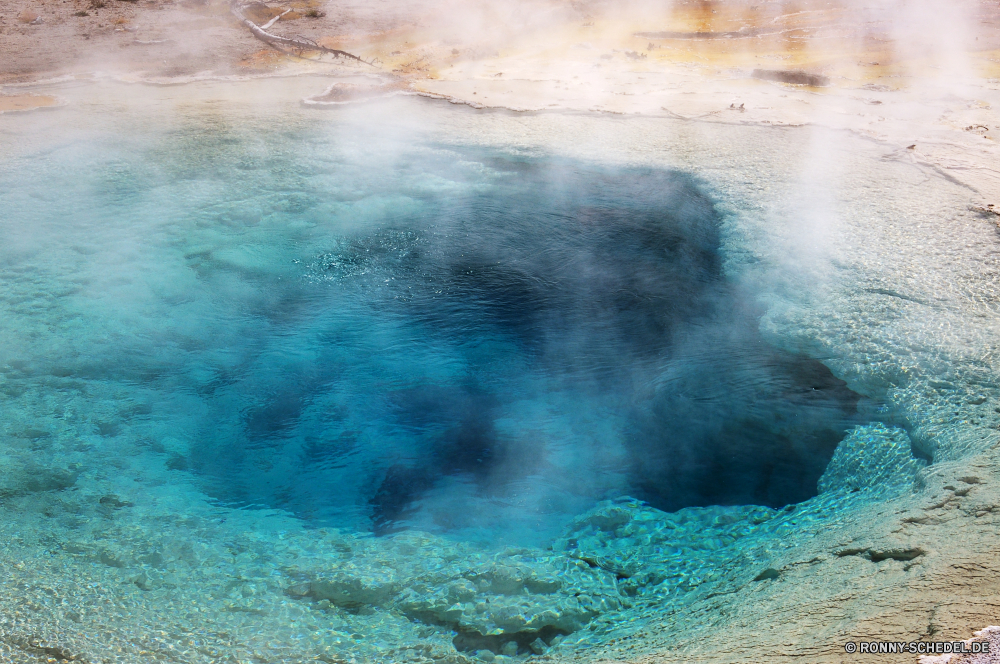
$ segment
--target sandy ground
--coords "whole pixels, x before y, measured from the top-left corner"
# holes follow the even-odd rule
[[[313,53],[281,54],[253,38],[218,0],[175,2],[156,0],[2,0],[0,12],[0,113],[56,105],[58,98],[30,94],[31,83],[43,80],[105,76],[155,83],[178,83],[195,78],[323,73],[352,79],[317,92],[308,103],[337,103],[401,90],[479,107],[499,107],[529,112],[581,112],[679,117],[695,122],[785,125],[818,124],[850,130],[885,145],[887,150],[969,188],[971,205],[990,223],[1000,222],[1000,149],[1000,7],[995,1],[954,3],[938,15],[900,29],[875,9],[860,15],[844,4],[820,2],[681,2],[655,11],[598,3],[549,3],[501,8],[302,0],[258,9],[260,23],[288,8],[293,10],[271,28],[277,34],[308,36],[329,47],[346,49],[376,63],[372,66],[347,63]],[[780,577],[749,585],[731,596],[705,598],[689,616],[664,616],[661,627],[590,653],[602,661],[680,662],[765,661],[857,662],[866,656],[845,654],[833,637],[848,633],[860,640],[962,640],[1000,619],[1000,440],[992,449],[970,460],[931,467],[920,492],[877,507],[845,527],[818,535],[810,549],[784,552],[772,562]],[[775,72],[806,72],[812,85],[781,82]],[[914,661],[914,657],[883,655],[877,661]],[[791,585],[812,590],[808,594],[786,592]]]

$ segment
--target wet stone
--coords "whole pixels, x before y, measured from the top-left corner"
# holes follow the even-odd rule
[[[98,558],[101,563],[110,567],[123,568],[127,566],[127,562],[123,559],[119,553],[109,549],[104,549],[99,554]]]
[[[378,607],[384,604],[399,590],[400,586],[392,572],[382,572],[364,569],[352,574],[348,572],[336,572],[314,581],[310,584],[310,594],[319,599],[327,599],[333,604],[347,608],[366,606]]]
[[[115,509],[134,506],[134,503],[122,500],[116,496],[111,494],[100,497],[99,501],[100,505],[108,508]]]
[[[19,487],[16,483],[7,490],[13,493],[31,493],[66,490],[76,483],[78,476],[78,472],[67,468],[50,468],[30,467],[25,469],[25,477],[21,478],[22,482]],[[5,487],[0,484],[0,493],[4,492]],[[16,481],[16,477],[4,478],[8,481],[12,479]]]

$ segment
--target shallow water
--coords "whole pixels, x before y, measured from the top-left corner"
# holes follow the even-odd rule
[[[774,538],[802,536],[855,503],[901,490],[933,452],[919,417],[892,398],[904,385],[884,377],[902,365],[932,364],[916,342],[900,358],[859,357],[902,328],[879,322],[854,333],[856,297],[896,291],[872,281],[868,264],[845,265],[841,249],[860,233],[813,219],[808,232],[763,205],[790,206],[793,222],[819,200],[831,210],[871,209],[870,191],[818,200],[786,171],[793,156],[809,154],[810,135],[748,128],[694,128],[661,120],[594,123],[582,145],[559,144],[559,122],[545,117],[492,115],[404,98],[331,113],[216,98],[211,87],[144,93],[110,85],[106,101],[78,92],[81,112],[7,124],[0,174],[2,377],[7,504],[46,517],[22,517],[24,547],[125,578],[133,615],[149,615],[190,597],[235,634],[263,620],[273,661],[313,649],[385,657],[403,642],[527,658],[542,646],[596,643],[642,616],[642,606],[668,606],[717,581],[724,561],[765,549]],[[919,194],[922,176],[883,164],[902,196]],[[882,312],[884,296],[865,309],[877,321],[899,320],[898,312]],[[959,355],[975,341],[932,353]],[[816,496],[789,513],[772,510]]]

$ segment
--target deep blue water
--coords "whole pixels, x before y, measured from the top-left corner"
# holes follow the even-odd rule
[[[720,251],[723,220],[704,186],[684,173],[646,169],[614,169],[553,158],[512,156],[479,149],[425,145],[388,160],[321,151],[309,129],[251,138],[235,129],[213,128],[170,136],[170,144],[93,151],[93,144],[66,143],[39,161],[4,171],[8,244],[3,258],[9,303],[41,291],[63,295],[22,313],[35,319],[5,356],[25,377],[45,375],[124,387],[138,406],[137,434],[175,472],[191,474],[205,491],[224,504],[285,509],[316,525],[331,524],[383,533],[410,526],[448,532],[547,532],[601,498],[631,494],[665,510],[709,504],[781,506],[807,499],[846,429],[858,422],[858,397],[817,361],[770,348],[758,335],[755,298],[724,276]],[[116,422],[100,422],[100,435],[117,436]],[[40,320],[59,321],[42,334],[29,329]]]
[[[472,525],[476,518],[455,506],[469,500],[515,505],[528,492],[531,511],[561,512],[561,504],[617,493],[636,495],[665,510],[708,504],[760,504],[780,507],[815,495],[815,484],[856,411],[857,397],[816,361],[789,356],[765,345],[755,332],[756,316],[749,297],[723,278],[719,250],[720,219],[706,195],[684,174],[643,170],[609,172],[582,164],[477,156],[501,176],[488,191],[426,197],[417,211],[391,209],[359,230],[328,238],[328,250],[302,259],[297,279],[268,280],[268,314],[280,327],[276,356],[202,395],[213,406],[244,400],[226,435],[202,434],[185,464],[205,479],[213,494],[228,501],[285,508],[323,522],[348,503],[365,510],[379,533],[413,522],[445,529]],[[281,462],[261,468],[262,455]],[[198,265],[211,278],[211,259]]]

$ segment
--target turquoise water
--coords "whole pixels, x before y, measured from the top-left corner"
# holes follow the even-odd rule
[[[393,101],[370,117],[346,114],[232,115],[201,110],[146,124],[142,113],[80,114],[67,123],[47,122],[45,140],[19,142],[0,162],[0,273],[3,340],[0,344],[6,472],[0,495],[46,519],[24,522],[25,537],[68,565],[91,565],[125,585],[151,617],[185,599],[249,642],[275,641],[270,661],[294,661],[295,652],[361,653],[393,662],[402,643],[501,657],[529,657],[559,645],[601,643],[651,607],[677,606],[710,587],[734,556],[763,561],[768,542],[808,528],[867,496],[861,489],[899,491],[919,468],[907,433],[892,423],[885,407],[852,391],[816,358],[771,346],[760,334],[761,295],[724,268],[733,255],[727,193],[685,168],[603,162],[517,146],[485,146],[476,136],[417,131],[394,114],[427,112],[414,101]],[[860,466],[844,450],[865,450],[872,461]]]
[[[153,139],[88,137],[15,163],[4,172],[5,235],[15,241],[4,251],[6,299],[15,321],[48,326],[42,337],[22,338],[5,359],[12,384],[43,375],[70,385],[77,381],[111,382],[125,391],[118,415],[95,421],[89,435],[102,442],[139,429],[173,469],[190,475],[223,505],[284,509],[313,524],[385,532],[412,526],[431,531],[481,530],[487,538],[519,528],[530,543],[554,534],[565,520],[605,498],[636,495],[663,509],[716,504],[783,506],[809,498],[835,447],[857,415],[857,397],[817,362],[768,347],[755,333],[757,310],[721,270],[719,215],[709,193],[681,171],[609,168],[563,159],[513,156],[466,146],[407,145],[387,164],[342,140],[325,138],[319,122],[289,130],[254,134],[204,125]]]

